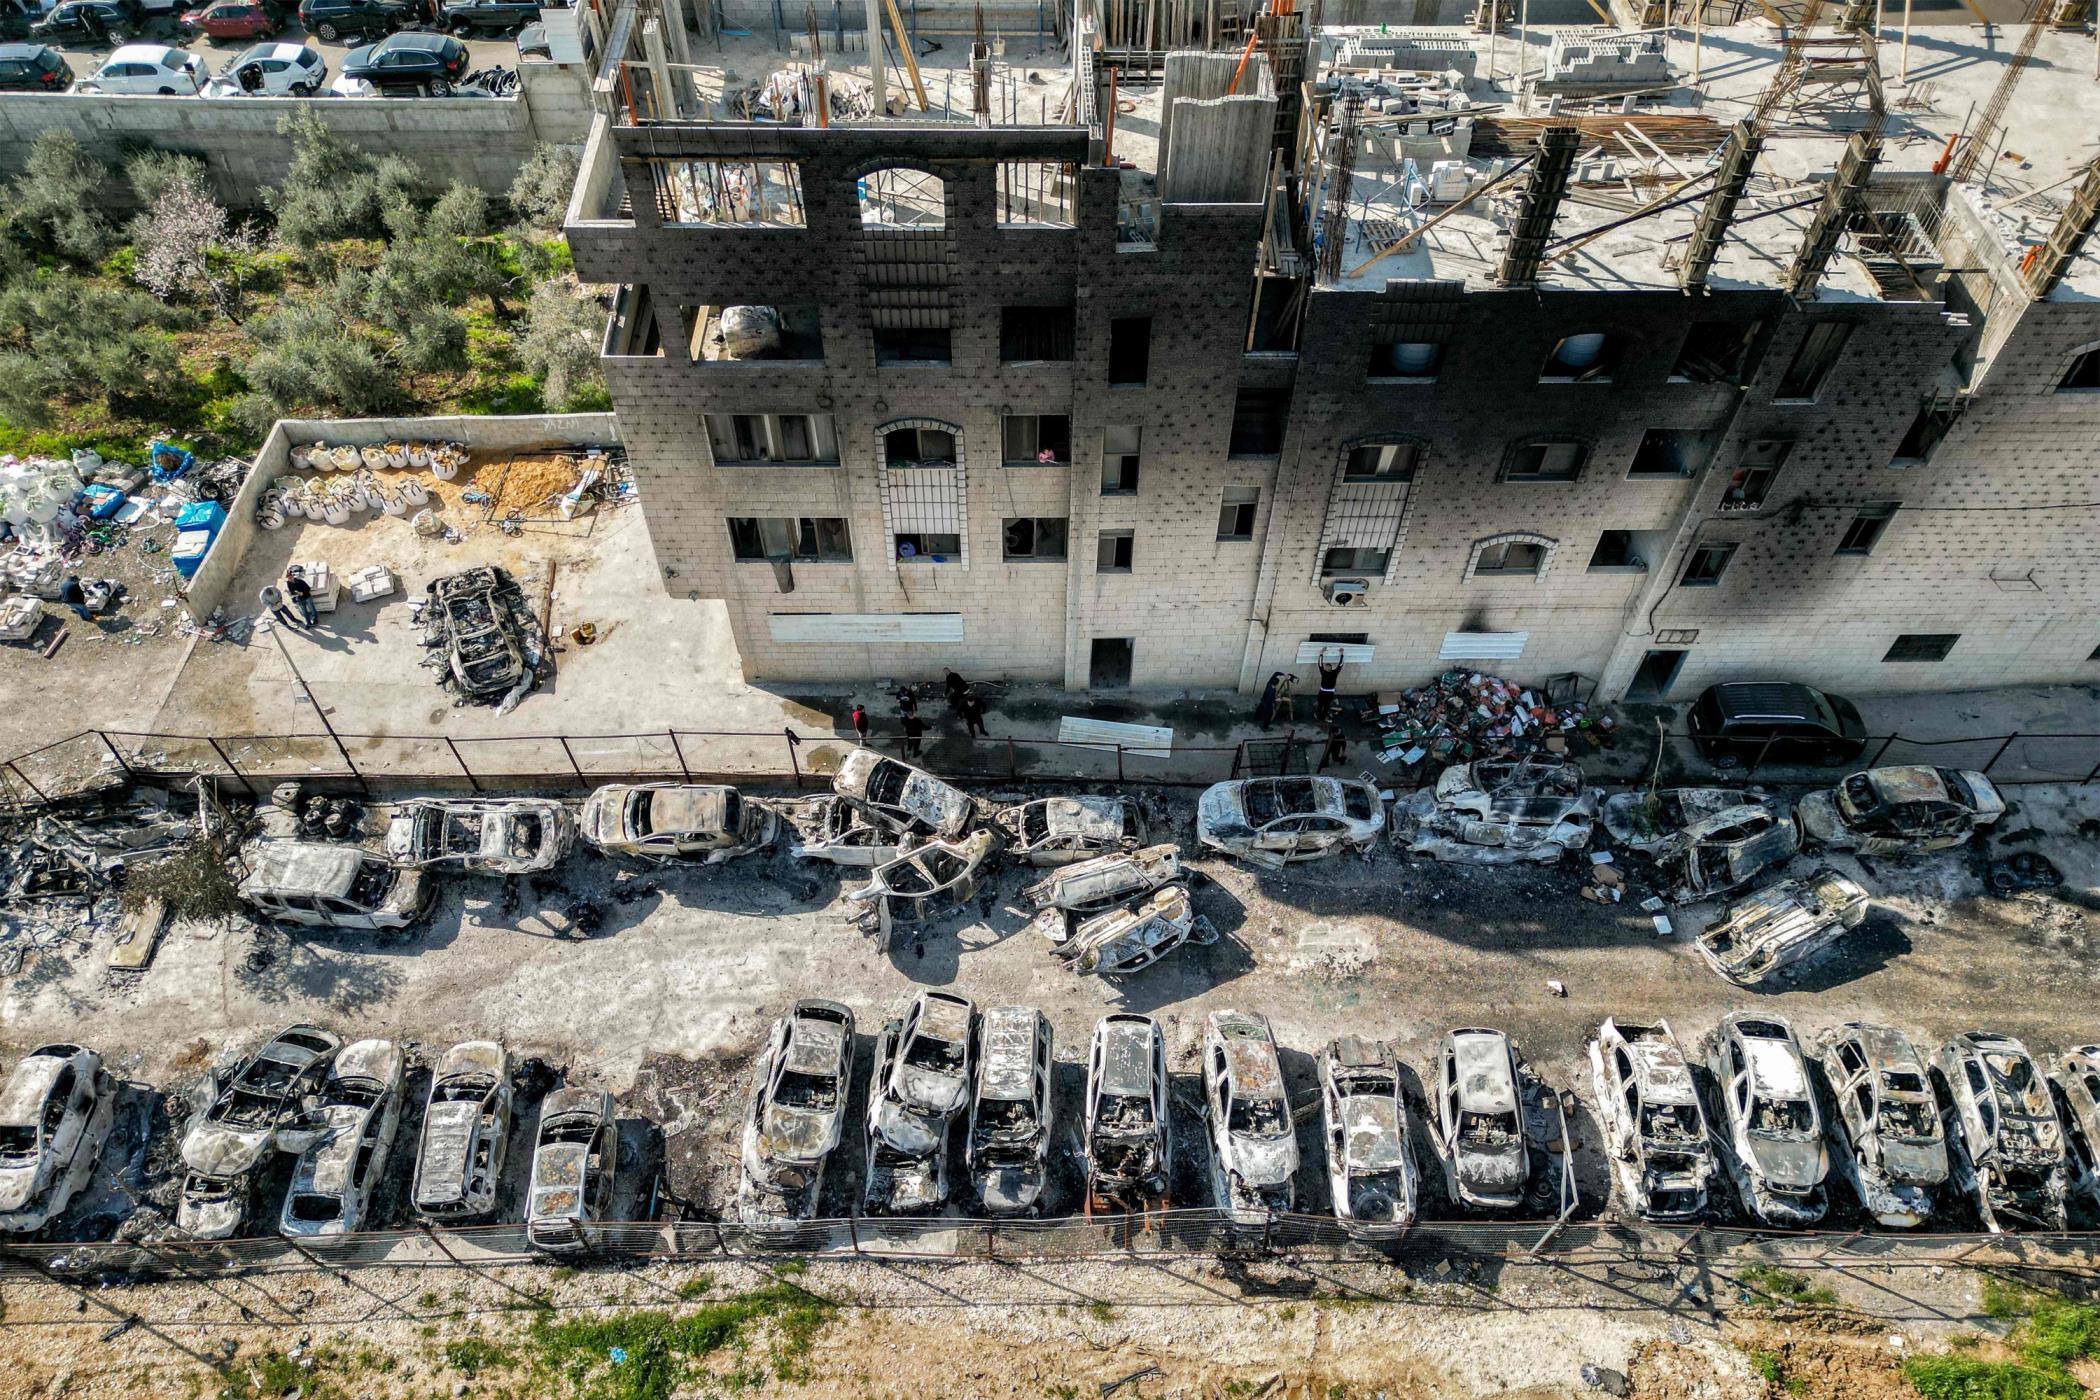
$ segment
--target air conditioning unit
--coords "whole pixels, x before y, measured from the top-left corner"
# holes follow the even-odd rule
[[[1370,587],[1370,580],[1359,578],[1327,580],[1324,586],[1324,594],[1331,605],[1339,607],[1362,606],[1367,604]]]

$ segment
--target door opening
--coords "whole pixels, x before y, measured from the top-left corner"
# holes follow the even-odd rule
[[[1648,650],[1644,655],[1627,689],[1625,697],[1628,701],[1651,702],[1663,700],[1674,683],[1688,653],[1683,650]]]
[[[1095,638],[1091,644],[1089,689],[1128,689],[1131,680],[1133,660],[1133,638]]]

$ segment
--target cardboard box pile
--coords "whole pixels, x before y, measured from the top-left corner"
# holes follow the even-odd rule
[[[1583,753],[1608,743],[1613,723],[1609,715],[1592,715],[1583,702],[1550,705],[1544,693],[1484,672],[1451,669],[1429,685],[1373,696],[1367,717],[1379,733],[1380,763],[1413,766],[1428,763],[1438,767],[1507,755],[1521,755],[1542,749],[1555,753]]]

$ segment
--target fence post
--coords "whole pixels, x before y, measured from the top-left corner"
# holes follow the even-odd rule
[[[471,791],[478,794],[482,789],[478,779],[464,759],[455,742],[450,736],[445,736],[445,741],[452,756],[469,782]]]
[[[254,783],[238,769],[216,738],[209,738],[208,741],[222,764],[241,782],[251,798],[259,795]]]
[[[1016,745],[1010,735],[1005,741],[1009,763],[1009,780],[1016,780],[1018,776]]]
[[[126,760],[105,731],[96,730],[95,733],[101,740],[124,773],[128,781],[135,776]]]
[[[1893,732],[1883,740],[1880,748],[1874,753],[1873,758],[1863,766],[1867,769],[1871,769],[1879,766],[1881,759],[1889,747],[1900,738],[1900,734]]]
[[[2084,783],[2089,785],[2100,779],[2100,763],[2096,763],[2094,767],[2088,774],[2084,781]]]
[[[858,1237],[857,1220],[857,1214],[849,1214],[846,1219],[849,1229],[849,1235],[852,1251],[858,1256],[861,1252],[861,1245]]]
[[[666,731],[672,745],[679,768],[682,782],[691,782],[691,774],[683,755],[675,728]]]
[[[1265,1256],[1273,1253],[1272,1236],[1274,1217],[1274,1212],[1266,1212],[1264,1218],[1262,1236],[1262,1251]]]
[[[1761,768],[1778,736],[1776,734],[1768,736],[1761,746],[1756,757],[1745,772],[1754,774]]]
[[[1117,773],[1118,782],[1124,781],[1123,746],[1118,742],[1115,746]]]
[[[1981,770],[1987,777],[1994,766],[2004,755],[2010,747],[2020,736],[2020,731],[2015,731],[2007,736],[1999,748]]]
[[[799,792],[803,787],[803,776],[799,764],[799,737],[790,726],[783,728],[796,787]]]
[[[566,736],[560,736],[559,741],[582,789],[588,791],[590,785],[575,757]]]

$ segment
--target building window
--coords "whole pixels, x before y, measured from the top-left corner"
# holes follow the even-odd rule
[[[1247,541],[1252,539],[1260,495],[1259,487],[1226,486],[1223,491],[1217,535],[1218,541]]]
[[[686,309],[694,338],[687,349],[693,362],[822,361],[823,355],[821,323],[814,307],[700,305]]]
[[[851,562],[853,557],[847,520],[840,518],[729,517],[727,521],[735,559],[745,562],[790,559],[799,562]]]
[[[1719,503],[1720,510],[1757,510],[1763,505],[1779,470],[1793,449],[1794,443],[1782,440],[1758,440],[1748,443]]]
[[[1653,428],[1644,432],[1627,474],[1629,479],[1654,478],[1686,478],[1694,475],[1705,466],[1712,447],[1710,435],[1699,431]]]
[[[1701,321],[1694,323],[1688,330],[1670,374],[1671,379],[1678,382],[1742,384],[1749,352],[1761,329],[1759,322]]]
[[[1899,443],[1891,460],[1891,466],[1924,466],[1959,416],[1958,410],[1948,405],[1935,405],[1929,403],[1921,406]]]
[[[1547,549],[1537,542],[1520,538],[1486,542],[1477,549],[1471,574],[1476,575],[1508,575],[1535,576],[1543,570]]]
[[[997,168],[996,215],[999,226],[1074,227],[1075,221],[1076,166],[1069,162],[1001,162]]]
[[[1374,380],[1435,381],[1440,371],[1444,348],[1440,343],[1423,341],[1378,342],[1372,346],[1366,376]]]
[[[1809,401],[1814,399],[1842,353],[1853,328],[1848,322],[1822,321],[1811,326],[1778,385],[1774,398],[1785,401]]]
[[[1111,320],[1108,362],[1108,382],[1111,387],[1141,387],[1148,382],[1151,321],[1149,317],[1115,318]]]
[[[1539,439],[1521,443],[1513,448],[1504,468],[1503,480],[1514,482],[1570,482],[1578,479],[1586,462],[1589,451],[1587,444],[1575,439]]]
[[[952,362],[952,333],[948,326],[878,326],[872,330],[877,365],[932,364],[948,364]]]
[[[1141,428],[1137,426],[1109,426],[1104,431],[1102,494],[1107,495],[1135,493],[1138,487],[1141,436]]]
[[[1738,546],[1734,543],[1700,546],[1689,552],[1686,565],[1680,579],[1680,586],[1688,587],[1717,585]]]
[[[1067,556],[1067,520],[1063,518],[1009,518],[1003,523],[1004,559],[1011,561],[1065,560]]]
[[[1071,361],[1074,357],[1075,335],[1075,309],[1069,306],[1057,307],[1006,306],[1001,309],[1001,361],[1007,363]]]
[[[923,171],[901,167],[872,170],[857,180],[856,188],[863,227],[928,229],[945,227],[945,184],[939,177]]]
[[[1871,554],[1897,509],[1897,503],[1875,503],[1863,507],[1855,516],[1846,530],[1836,550],[1836,554],[1864,556]]]
[[[1262,457],[1278,455],[1281,450],[1289,398],[1288,391],[1273,389],[1243,389],[1236,396],[1227,455],[1238,457]]]
[[[1895,639],[1882,659],[1884,663],[1897,662],[1936,662],[1945,660],[1959,639],[1960,634],[1901,634]]]
[[[1557,342],[1540,370],[1541,382],[1610,382],[1619,347],[1615,339],[1606,333],[1588,332],[1566,337]]]
[[[838,459],[837,443],[830,414],[706,414],[705,423],[713,459],[717,465],[837,465]]]
[[[2079,352],[2071,361],[2057,386],[2057,392],[2075,392],[2100,391],[2100,345]]]
[[[899,532],[894,537],[896,558],[902,561],[929,563],[946,563],[956,561],[961,555],[961,538],[956,533]]]
[[[1070,459],[1070,420],[1068,415],[1009,415],[1003,419],[1003,452],[1006,465],[1067,464]]]
[[[955,434],[944,429],[919,426],[909,426],[886,430],[883,440],[885,461],[891,467],[951,466],[956,462],[957,446]]]
[[[1587,567],[1587,572],[1622,573],[1644,573],[1648,570],[1646,541],[1658,532],[1639,532],[1628,530],[1605,530],[1600,533]]]
[[[1321,573],[1325,576],[1348,575],[1383,576],[1388,566],[1390,551],[1385,549],[1336,547],[1326,551],[1322,560]]]
[[[1422,454],[1421,444],[1412,442],[1360,444],[1349,449],[1343,475],[1346,482],[1412,481]]]
[[[792,162],[702,159],[685,160],[651,160],[659,218],[667,225],[700,224],[748,226],[805,227],[798,165]]]
[[[1130,530],[1108,530],[1100,532],[1097,553],[1097,574],[1130,573],[1133,565],[1134,532]]]

